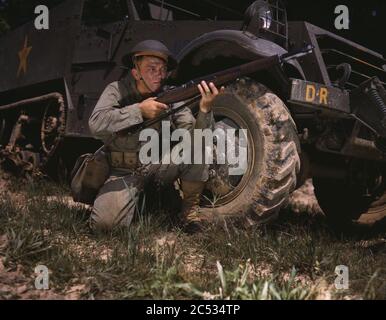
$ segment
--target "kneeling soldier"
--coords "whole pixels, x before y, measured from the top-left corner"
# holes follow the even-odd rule
[[[198,207],[201,193],[208,178],[208,166],[204,164],[161,164],[142,165],[139,160],[138,156],[140,148],[143,142],[139,141],[139,133],[119,135],[107,146],[109,151],[108,155],[111,168],[111,175],[100,190],[94,203],[91,219],[92,227],[99,229],[111,229],[115,226],[122,225],[129,226],[133,218],[140,194],[143,190],[145,180],[150,178],[162,183],[168,184],[180,178],[183,195],[183,225],[189,229],[195,229],[200,220]],[[132,63],[132,68],[128,76],[119,81],[109,84],[103,92],[92,113],[89,120],[89,126],[93,135],[106,143],[113,134],[131,125],[136,125],[147,119],[152,119],[160,115],[168,106],[156,101],[154,96],[161,89],[169,71],[177,65],[169,50],[161,42],[153,40],[146,40],[136,45],[128,56]],[[190,130],[212,128],[214,123],[212,108],[212,102],[219,92],[214,84],[203,82],[198,86],[202,96],[200,101],[197,119],[195,119],[190,109],[187,107],[173,115],[170,119],[174,128],[182,128]],[[153,128],[160,131],[160,125],[156,124]]]

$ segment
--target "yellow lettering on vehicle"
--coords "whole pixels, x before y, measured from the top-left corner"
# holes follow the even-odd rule
[[[328,96],[328,92],[327,88],[321,88],[319,94],[319,103],[322,104],[328,105],[328,99],[327,101]]]
[[[307,85],[306,88],[306,97],[305,97],[307,102],[313,102],[315,98],[316,92],[315,87],[312,85]]]
[[[322,104],[328,106],[328,93],[329,95],[328,89],[324,87],[320,88],[316,88],[316,86],[311,84],[307,84],[306,87],[305,97],[305,101],[311,103],[315,103]]]

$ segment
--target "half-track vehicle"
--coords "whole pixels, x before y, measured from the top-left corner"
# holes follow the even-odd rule
[[[203,206],[221,216],[243,217],[250,224],[272,220],[287,202],[290,194],[312,176],[316,198],[332,226],[342,229],[349,225],[363,212],[382,209],[381,199],[385,190],[386,166],[386,59],[378,53],[305,21],[288,22],[285,7],[277,0],[242,1],[232,2],[166,0],[123,0],[112,10],[96,10],[94,1],[68,0],[50,10],[50,26],[48,30],[36,30],[32,21],[9,32],[0,39],[0,140],[2,165],[18,173],[39,169],[53,172],[60,176],[67,174],[80,154],[96,150],[101,144],[90,135],[88,119],[100,95],[107,84],[125,76],[128,71],[122,59],[137,42],[147,39],[159,39],[172,50],[179,62],[178,68],[171,74],[170,83],[175,85],[251,61],[286,53],[312,44],[312,53],[239,79],[226,85],[225,92],[217,98],[214,108],[216,126],[222,128],[245,128],[248,134],[248,166],[244,174],[228,176],[228,164],[212,165]],[[104,12],[99,16],[94,12]]]

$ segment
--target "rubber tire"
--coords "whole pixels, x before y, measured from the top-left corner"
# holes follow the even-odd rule
[[[242,78],[225,88],[225,92],[217,97],[214,103],[214,114],[231,114],[233,118],[237,118],[245,123],[240,127],[248,130],[248,143],[256,152],[249,165],[250,171],[246,178],[245,186],[233,200],[220,206],[209,208],[216,217],[244,217],[249,225],[253,225],[267,222],[277,217],[280,209],[288,202],[289,195],[295,188],[297,184],[297,175],[300,170],[300,147],[296,127],[289,111],[283,102],[263,85],[249,78]],[[252,158],[249,150],[248,158]]]

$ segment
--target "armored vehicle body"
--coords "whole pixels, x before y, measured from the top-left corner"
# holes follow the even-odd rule
[[[248,168],[243,174],[228,176],[227,164],[212,166],[203,206],[217,215],[242,217],[250,224],[272,220],[286,203],[291,192],[301,185],[307,178],[312,177],[318,201],[332,225],[342,230],[366,210],[380,208],[380,199],[385,191],[386,129],[386,61],[382,55],[307,22],[287,22],[286,8],[277,0],[239,1],[235,4],[221,5],[215,1],[138,1],[134,0],[120,1],[118,6],[98,17],[92,1],[68,0],[50,10],[50,30],[36,30],[32,21],[8,33],[0,39],[0,135],[2,165],[20,173],[37,168],[62,172],[70,170],[78,154],[94,150],[101,144],[91,137],[88,127],[88,119],[101,93],[107,84],[126,75],[127,69],[122,61],[125,54],[138,42],[145,39],[159,39],[172,50],[179,62],[178,68],[172,73],[170,82],[175,85],[254,60],[276,55],[281,55],[309,44],[315,49],[310,54],[244,77],[226,85],[225,93],[218,98],[214,109],[217,128],[246,128],[248,133]]]

